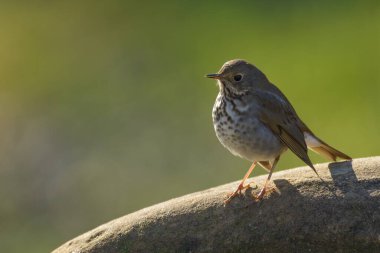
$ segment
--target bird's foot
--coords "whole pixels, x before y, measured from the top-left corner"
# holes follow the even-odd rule
[[[265,197],[269,197],[274,191],[276,191],[275,187],[272,187],[264,186],[261,190],[258,195],[254,196],[255,201],[259,202],[260,201]]]
[[[236,190],[234,192],[227,194],[227,199],[223,202],[226,204],[227,204],[235,197],[242,194],[242,191],[248,188],[250,188],[252,183],[248,183],[248,184],[244,186],[243,183],[240,183]]]

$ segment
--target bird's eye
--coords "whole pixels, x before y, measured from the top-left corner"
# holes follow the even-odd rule
[[[237,82],[241,81],[243,77],[241,74],[238,74],[234,76],[233,79]]]

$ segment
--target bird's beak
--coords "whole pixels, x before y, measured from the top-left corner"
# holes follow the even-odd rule
[[[221,75],[219,74],[208,74],[204,77],[215,79],[221,79]]]

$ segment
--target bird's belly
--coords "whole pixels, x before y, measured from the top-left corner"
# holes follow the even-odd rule
[[[236,121],[227,117],[226,118],[222,118],[217,122],[214,121],[214,126],[217,137],[222,144],[233,154],[244,158],[251,161],[268,161],[274,159],[284,151],[285,147],[275,135],[264,125],[259,121],[254,119],[242,120],[238,117]]]

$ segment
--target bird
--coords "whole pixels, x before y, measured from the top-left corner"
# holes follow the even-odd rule
[[[282,154],[289,149],[300,159],[305,163],[319,176],[308,155],[308,148],[317,153],[335,162],[338,158],[351,161],[351,157],[334,148],[316,136],[300,118],[289,101],[279,88],[270,82],[265,74],[255,66],[244,60],[235,59],[226,62],[216,74],[207,74],[206,77],[217,80],[219,91],[212,110],[212,116],[215,133],[220,143],[234,155],[241,157],[252,162],[252,164],[246,173],[235,191],[229,194],[224,203],[228,203],[245,189],[249,187],[245,182],[257,164],[269,172],[268,176],[261,190],[253,197],[257,201],[262,200],[265,195],[271,191],[268,187],[272,174]]]

